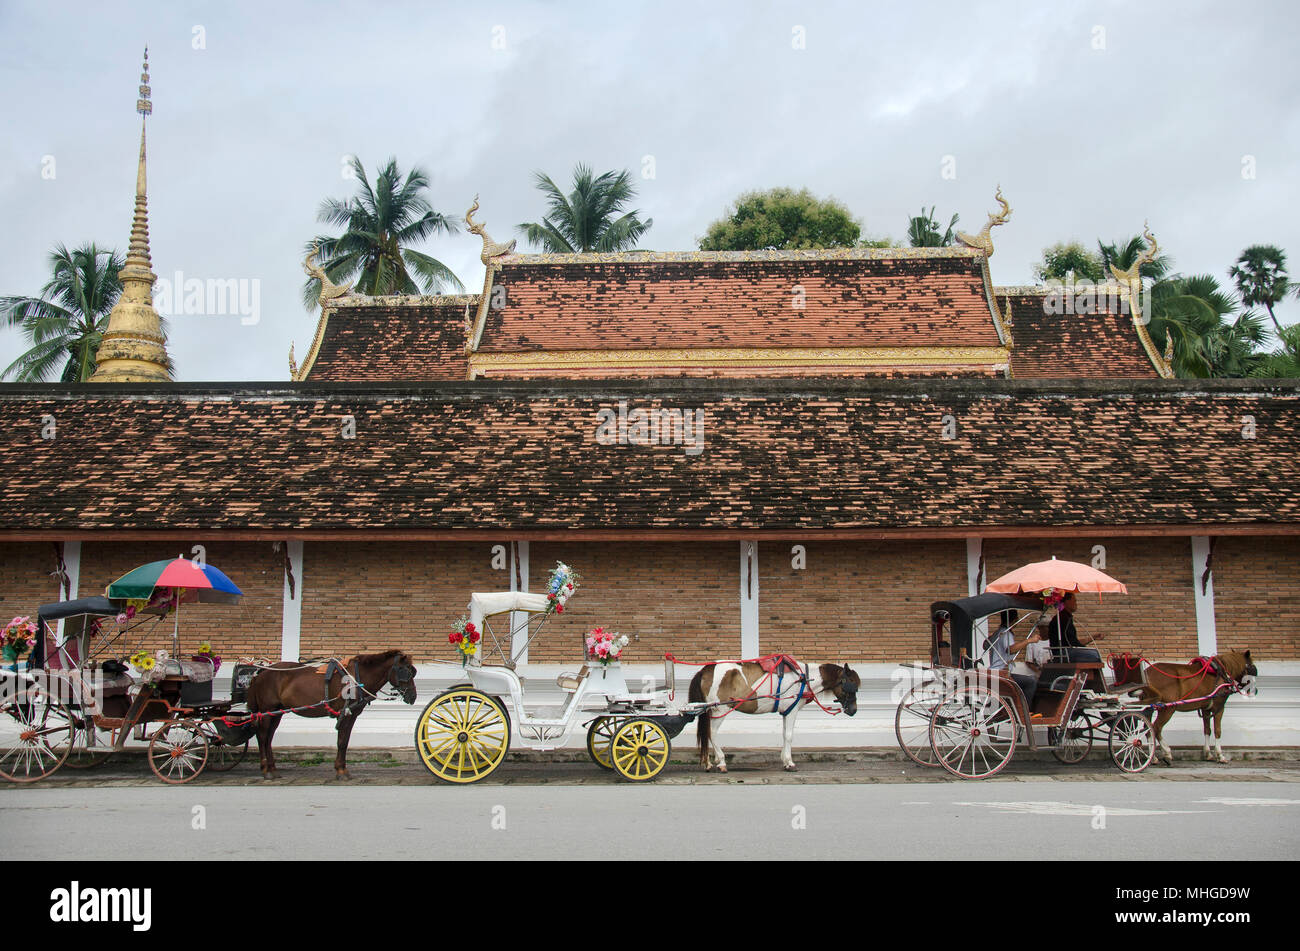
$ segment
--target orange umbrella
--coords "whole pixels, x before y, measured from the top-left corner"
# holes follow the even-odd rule
[[[1054,559],[1033,563],[1014,570],[987,585],[986,591],[1009,594],[1022,593],[1038,595],[1049,589],[1064,591],[1128,593],[1126,586],[1102,572],[1086,564]]]

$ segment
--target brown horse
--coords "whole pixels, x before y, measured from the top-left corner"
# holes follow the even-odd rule
[[[337,716],[338,743],[335,762],[336,778],[343,780],[351,778],[346,766],[346,752],[351,732],[357,717],[384,686],[393,685],[408,705],[416,700],[414,680],[416,671],[410,655],[396,649],[380,653],[355,656],[345,662],[333,661],[319,666],[290,662],[282,662],[265,668],[254,677],[248,687],[247,704],[251,713],[291,712],[310,718]],[[273,736],[282,718],[280,714],[255,719],[262,774],[267,779],[278,778],[272,750]]]
[[[838,701],[843,712],[850,716],[856,715],[860,677],[845,664],[802,665],[787,655],[774,655],[757,660],[734,662],[718,662],[706,665],[694,677],[689,685],[688,702],[711,702],[714,707],[701,713],[697,722],[700,763],[709,771],[709,753],[711,748],[719,772],[727,772],[725,755],[715,736],[725,717],[733,712],[750,714],[779,713],[783,719],[782,766],[787,771],[795,771],[791,750],[796,717],[800,708],[811,702],[821,705]]]
[[[1205,759],[1225,763],[1230,760],[1221,749],[1221,722],[1228,697],[1235,692],[1255,693],[1258,672],[1248,650],[1227,652],[1208,659],[1209,665],[1197,662],[1187,664],[1167,663],[1151,663],[1144,672],[1145,689],[1137,696],[1142,700],[1171,705],[1159,708],[1154,724],[1158,755],[1172,765],[1173,753],[1162,737],[1163,728],[1177,711],[1199,711],[1203,722],[1203,754]],[[1210,727],[1213,718],[1215,744],[1214,757],[1210,750]]]

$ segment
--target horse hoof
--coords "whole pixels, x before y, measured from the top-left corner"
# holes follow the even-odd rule
[[[784,766],[784,771],[789,772],[794,772],[798,770],[794,764],[789,764]]]
[[[1226,764],[1230,762],[1230,758],[1225,754],[1221,754],[1217,759],[1218,762],[1222,764]]]
[[[352,778],[350,773],[346,770],[336,772],[336,781],[350,781]]]
[[[719,773],[723,773],[723,774],[727,773],[727,768],[724,766],[720,766],[717,768]]]

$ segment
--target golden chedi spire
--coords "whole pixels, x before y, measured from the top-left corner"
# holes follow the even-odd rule
[[[146,151],[145,120],[152,112],[146,47],[137,110],[142,118],[142,123],[133,224],[125,265],[118,274],[124,290],[110,313],[108,325],[96,356],[96,369],[89,382],[119,383],[168,381],[167,355],[160,317],[152,304],[152,288],[157,278],[152,271],[148,234],[146,183]]]

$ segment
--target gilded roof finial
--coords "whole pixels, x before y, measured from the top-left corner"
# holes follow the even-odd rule
[[[983,251],[986,257],[991,257],[994,250],[991,238],[991,228],[1004,224],[1008,220],[1012,210],[1009,205],[1004,199],[999,185],[996,190],[995,199],[1001,206],[1002,210],[997,215],[990,213],[986,224],[978,235],[972,236],[958,231],[956,237],[962,244],[975,249]]]
[[[515,248],[517,240],[511,239],[506,245],[495,242],[485,230],[485,224],[474,222],[472,216],[479,208],[479,196],[476,194],[472,207],[467,211],[464,219],[469,231],[479,236],[483,242],[483,248],[481,252],[481,260],[485,265],[489,264],[492,258],[511,253]]]
[[[1147,245],[1128,268],[1122,270],[1114,264],[1110,264],[1110,271],[1118,283],[1121,297],[1128,300],[1131,315],[1139,338],[1158,375],[1163,378],[1172,378],[1176,375],[1173,366],[1173,335],[1168,336],[1164,354],[1160,353],[1148,329],[1149,317],[1141,313],[1142,287],[1141,268],[1156,259],[1159,253],[1158,243],[1150,231],[1148,222],[1144,222],[1143,236]]]
[[[146,46],[136,109],[142,120],[134,216],[125,264],[118,275],[124,290],[109,315],[108,325],[96,355],[96,368],[90,382],[154,382],[169,380],[168,361],[160,317],[152,303],[152,287],[156,279],[152,271],[148,231],[146,184],[146,118],[153,113]]]
[[[320,282],[321,287],[319,297],[322,306],[336,299],[349,295],[353,284],[336,285],[331,282],[323,268],[316,264],[316,259],[319,253],[319,243],[313,243],[309,252],[303,263],[304,270],[307,274]]]
[[[291,380],[298,380],[298,369],[295,357],[294,344],[291,340],[291,345],[288,356],[289,358],[289,365]]]

